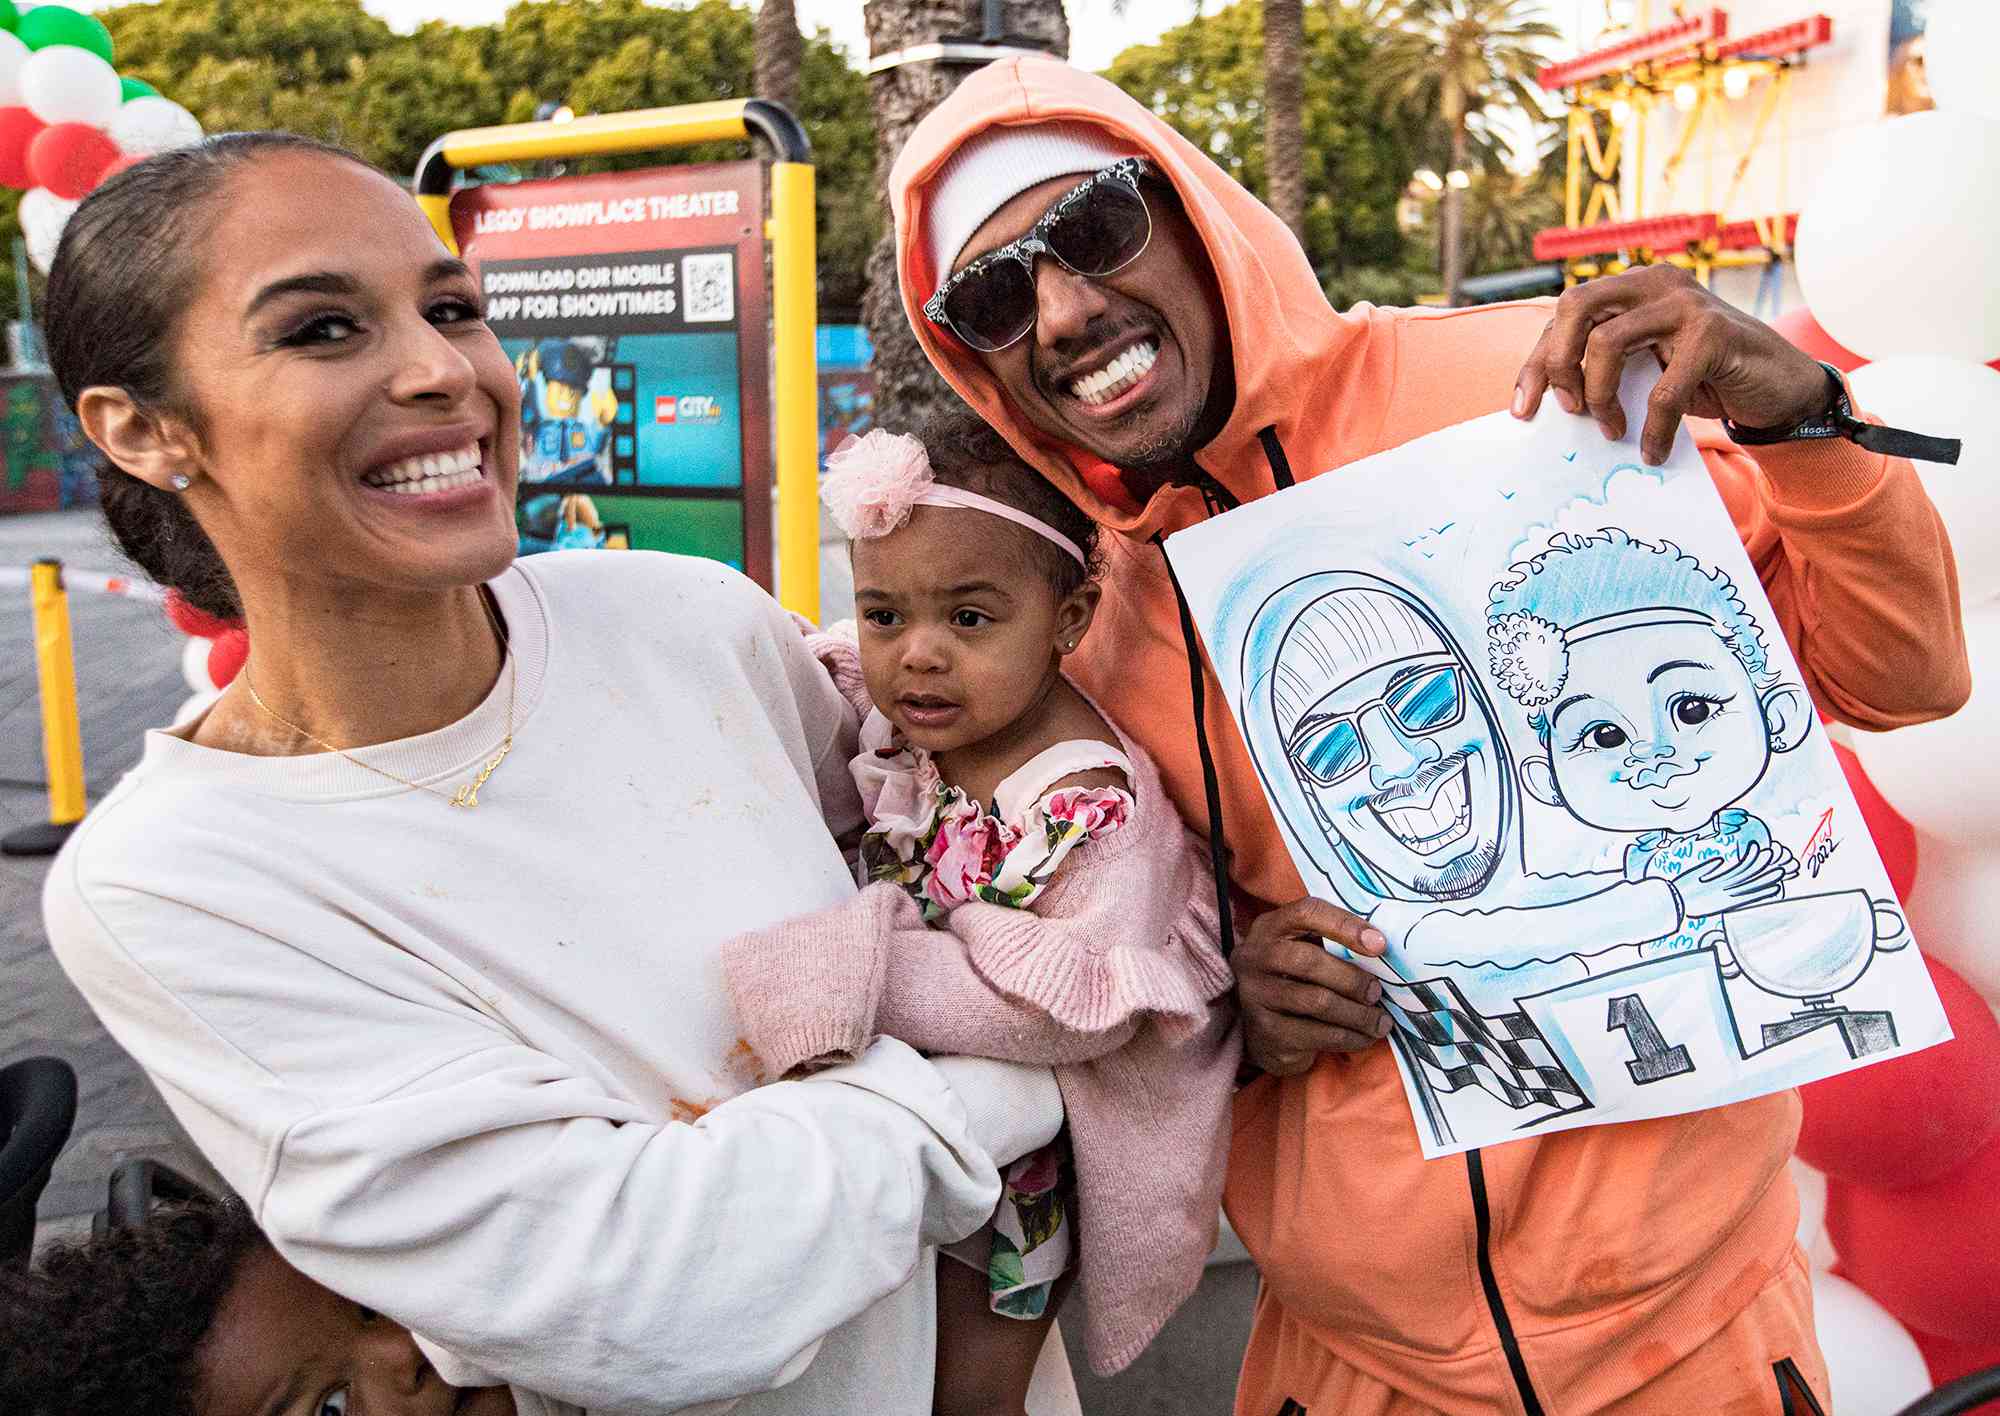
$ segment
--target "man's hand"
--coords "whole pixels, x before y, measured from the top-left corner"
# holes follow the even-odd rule
[[[1387,1035],[1392,1021],[1379,1005],[1381,984],[1357,965],[1329,954],[1321,942],[1328,938],[1358,953],[1379,957],[1387,946],[1385,937],[1360,916],[1309,896],[1259,915],[1231,959],[1244,1020],[1246,1053],[1266,1073],[1291,1076],[1309,1069],[1320,1051],[1359,1051]]]
[[[1651,348],[1664,370],[1650,398],[1641,435],[1641,454],[1649,465],[1664,462],[1683,416],[1726,417],[1747,428],[1788,427],[1827,410],[1831,400],[1826,370],[1767,325],[1731,307],[1701,287],[1689,273],[1673,265],[1655,265],[1572,287],[1558,299],[1553,317],[1518,376],[1512,409],[1516,418],[1533,418],[1547,389],[1572,414],[1588,410],[1611,440],[1623,437],[1628,423],[1617,394],[1625,361],[1636,350]]]

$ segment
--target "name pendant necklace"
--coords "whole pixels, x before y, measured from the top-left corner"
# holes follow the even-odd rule
[[[438,788],[406,778],[353,756],[350,752],[324,740],[275,712],[259,695],[246,667],[242,676],[254,705],[273,720],[326,751],[334,753],[352,764],[413,789],[439,797],[455,808],[472,809],[478,805],[478,793],[511,752],[517,684],[516,658],[484,588],[479,591],[480,603],[501,647],[508,667],[509,683],[506,731],[496,753],[483,764],[472,781],[447,794]]]

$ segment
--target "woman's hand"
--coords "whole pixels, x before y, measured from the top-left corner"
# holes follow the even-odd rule
[[[1387,1035],[1392,1021],[1379,1005],[1381,983],[1359,967],[1326,951],[1323,941],[1332,940],[1358,953],[1380,957],[1387,939],[1361,917],[1319,899],[1305,897],[1259,915],[1231,959],[1244,1023],[1247,1058],[1267,1073],[1283,1076],[1307,1071],[1321,1051],[1359,1051]]]

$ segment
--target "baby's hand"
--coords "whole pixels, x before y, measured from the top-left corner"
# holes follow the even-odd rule
[[[1381,984],[1361,968],[1328,952],[1323,943],[1329,939],[1359,953],[1380,956],[1387,940],[1362,917],[1323,901],[1306,897],[1259,915],[1231,960],[1244,1020],[1246,1051],[1250,1060],[1267,1073],[1283,1076],[1308,1071],[1321,1051],[1360,1051],[1388,1034],[1391,1018],[1379,1007]]]
[[[1745,851],[1734,863],[1718,859],[1673,878],[1672,883],[1680,898],[1685,917],[1692,918],[1771,901],[1781,897],[1785,882],[1798,873],[1797,861],[1789,851],[1760,843]]]

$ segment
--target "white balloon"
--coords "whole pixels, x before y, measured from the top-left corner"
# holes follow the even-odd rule
[[[1970,702],[1951,718],[1883,733],[1853,732],[1850,742],[1873,784],[1918,833],[1918,865],[1914,887],[1905,902],[1919,947],[1952,968],[1988,1000],[2000,1000],[2000,935],[1993,926],[2000,913],[2000,837],[1991,824],[2000,817],[2000,754],[1993,747],[2000,730],[2000,603],[1965,611],[1964,627],[1974,686]]]
[[[46,124],[80,122],[103,128],[115,117],[121,104],[122,90],[118,76],[110,64],[92,52],[70,45],[51,45],[30,53],[20,71],[21,103]]]
[[[1931,0],[1924,39],[1924,63],[1933,100],[1938,109],[2000,120],[2000,8],[1990,0]]]
[[[1921,461],[1913,463],[1945,523],[1957,561],[1962,601],[1969,606],[2000,597],[2000,372],[1981,363],[1932,356],[1904,355],[1865,365],[1849,375],[1857,406],[1893,427],[1963,440],[1960,460],[1955,466]]]
[[[1830,1273],[1818,1272],[1811,1276],[1816,1328],[1827,1367],[1833,1409],[1845,1416],[1891,1416],[1933,1389],[1926,1362],[1911,1336],[1892,1316],[1855,1284]]]
[[[1844,133],[1800,216],[1795,244],[1797,272],[1803,294],[1816,319],[1834,340],[1872,361],[1902,354],[1936,354],[1984,362],[2000,356],[2000,264],[1992,259],[1993,231],[2000,226],[2000,122],[1962,113],[1919,112]]]
[[[164,97],[141,96],[124,103],[110,123],[107,133],[124,153],[141,157],[196,143],[204,134],[198,120],[182,106]]]
[[[1799,1199],[1800,1219],[1795,1233],[1797,1242],[1815,1269],[1827,1267],[1831,1262],[1831,1245],[1825,1234],[1824,1223],[1827,1195],[1827,1175],[1794,1156],[1789,1165]]]
[[[181,660],[181,667],[184,683],[197,694],[218,692],[208,669],[208,659],[214,640],[190,636],[184,645]]]
[[[80,205],[78,201],[59,198],[45,188],[35,187],[24,193],[18,207],[17,217],[28,255],[38,269],[46,275],[54,259],[61,236],[69,218]]]
[[[21,71],[31,53],[27,46],[12,31],[0,30],[0,106],[20,106],[22,102],[20,83]]]

